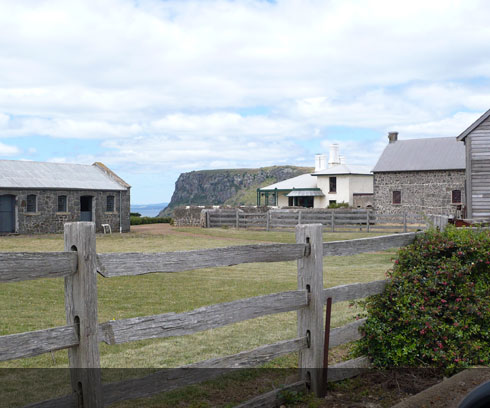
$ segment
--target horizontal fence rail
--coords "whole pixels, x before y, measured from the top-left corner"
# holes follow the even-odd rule
[[[399,247],[407,245],[413,242],[416,236],[424,232],[413,232],[411,233],[407,233],[395,234],[384,236],[357,239],[353,240],[334,241],[323,243],[323,252],[324,256],[340,256],[353,255],[361,253],[385,250]]]
[[[69,276],[75,273],[77,269],[77,254],[70,252],[10,252],[0,252],[0,282],[13,282],[43,278],[52,278]]]
[[[34,356],[49,352],[72,347],[79,344],[79,341],[75,326],[63,326],[59,327],[10,335],[0,336],[0,361],[3,361]]]
[[[0,281],[8,282],[45,277],[64,277],[67,325],[38,331],[0,336],[0,361],[32,356],[66,348],[70,351],[70,364],[74,393],[63,397],[30,405],[38,408],[79,406],[79,398],[82,394],[83,407],[101,407],[123,400],[144,397],[214,378],[225,373],[231,368],[246,368],[259,366],[281,355],[298,352],[302,378],[291,389],[308,386],[319,396],[322,392],[322,364],[324,331],[323,326],[324,305],[329,297],[333,303],[358,299],[384,292],[388,280],[343,285],[323,289],[323,256],[348,255],[383,250],[407,245],[414,241],[419,233],[407,233],[345,241],[323,242],[321,225],[301,225],[297,227],[296,244],[275,244],[251,245],[193,251],[158,253],[124,253],[96,254],[94,223],[71,223],[65,230],[65,253],[0,253]],[[97,271],[106,277],[143,274],[157,272],[173,272],[254,262],[278,262],[298,260],[298,290],[260,296],[207,306],[183,313],[168,313],[97,323],[97,289],[95,277]],[[229,356],[202,361],[178,368],[158,371],[149,376],[103,385],[99,376],[87,376],[81,368],[100,369],[98,343],[116,344],[147,339],[186,335],[272,314],[288,312],[298,310],[298,334],[296,339],[286,340]],[[329,331],[329,349],[361,338],[359,329],[365,322],[364,318]],[[363,357],[338,364],[328,369],[328,381],[351,377],[369,365],[369,359]],[[281,400],[280,390],[274,390],[239,406],[263,406],[273,400],[277,403]]]
[[[106,253],[97,255],[98,260],[97,269],[100,274],[105,277],[136,275],[158,272],[178,272],[190,270],[257,262],[279,262],[295,260],[303,257],[307,248],[306,244],[264,244],[260,245],[247,245],[212,249],[162,253]]]
[[[109,344],[115,344],[152,338],[161,338],[185,335],[224,326],[229,324],[267,315],[297,310],[308,304],[307,291],[291,291],[245,299],[200,308],[193,311],[178,314],[172,313],[150,316],[132,318],[107,322],[101,325],[102,340]]]

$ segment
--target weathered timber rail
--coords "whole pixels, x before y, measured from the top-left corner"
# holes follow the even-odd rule
[[[239,209],[204,209],[205,227],[263,228],[267,230],[283,228],[293,228],[297,225],[319,223],[325,226],[325,231],[374,232],[378,231],[405,232],[409,230],[417,230],[426,227],[427,221],[423,216],[403,214],[399,215],[381,214],[365,209],[353,209],[349,210],[343,209],[271,209],[265,212],[245,212]]]
[[[65,253],[0,253],[0,282],[13,282],[38,278],[65,277],[65,304],[67,325],[43,330],[0,336],[0,361],[29,357],[61,349],[68,349],[73,392],[70,395],[30,405],[34,407],[101,407],[123,400],[145,397],[218,377],[231,368],[249,368],[259,366],[277,357],[298,351],[301,380],[284,388],[288,390],[308,389],[320,396],[323,392],[323,311],[327,298],[332,298],[332,303],[357,299],[383,292],[387,280],[337,286],[332,288],[323,288],[323,257],[349,255],[398,247],[411,243],[419,233],[407,233],[346,241],[322,242],[322,225],[300,225],[296,227],[296,244],[251,245],[203,250],[163,253],[124,253],[96,254],[94,223],[81,223],[65,224]],[[169,273],[202,268],[226,266],[250,262],[277,262],[298,260],[298,290],[266,295],[203,307],[184,313],[170,313],[98,323],[96,272],[105,277],[125,276],[161,272]],[[99,343],[116,344],[145,339],[186,335],[262,316],[298,310],[298,337],[232,355],[199,362],[178,368],[161,370],[145,377],[114,383],[102,384],[100,376]],[[367,358],[358,358],[329,367],[328,382],[350,377],[369,365]],[[360,338],[359,329],[364,323],[364,319],[330,330],[329,347],[334,347]],[[245,407],[273,406],[281,403],[280,390],[275,390],[239,405]]]

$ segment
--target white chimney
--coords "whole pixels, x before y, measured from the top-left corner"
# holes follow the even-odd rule
[[[339,155],[339,145],[337,144],[333,144],[330,146],[329,155],[329,159],[328,166],[329,168],[334,166],[340,164]]]
[[[340,164],[345,164],[345,156],[341,155],[339,157]]]
[[[315,157],[315,172],[317,172],[326,169],[326,156],[323,154],[316,154]]]

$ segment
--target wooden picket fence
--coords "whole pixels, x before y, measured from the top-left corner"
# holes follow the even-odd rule
[[[324,345],[324,306],[328,299],[332,302],[348,301],[380,293],[385,289],[386,281],[344,285],[326,289],[323,286],[323,257],[355,254],[403,246],[412,242],[418,233],[407,233],[352,240],[322,243],[322,225],[301,225],[296,228],[296,243],[255,245],[166,253],[96,253],[95,229],[93,222],[66,223],[64,235],[65,252],[37,253],[0,253],[0,282],[13,282],[33,279],[63,277],[65,281],[65,302],[67,325],[48,329],[4,336],[0,336],[0,361],[22,358],[68,348],[72,393],[66,396],[30,405],[39,408],[68,407],[99,408],[119,401],[150,396],[165,391],[215,378],[230,368],[247,368],[259,366],[279,356],[299,351],[300,381],[262,395],[244,403],[240,407],[274,406],[281,403],[281,391],[306,389],[322,396],[325,390],[323,365]],[[297,260],[298,289],[208,306],[184,313],[170,313],[110,321],[99,324],[97,320],[97,272],[107,278],[161,272],[174,272],[255,262],[277,262]],[[298,310],[298,338],[283,341],[233,355],[199,362],[175,369],[158,371],[148,376],[114,383],[101,383],[99,341],[111,345],[146,339],[179,336],[195,333],[270,314],[288,312]],[[369,365],[367,358],[362,357],[338,364],[328,369],[328,382],[350,377]],[[360,320],[330,331],[329,347],[334,347],[360,338],[358,330],[365,320]],[[214,370],[191,370],[195,368],[214,368]]]
[[[205,209],[205,226],[209,228],[218,227],[251,228],[260,228],[268,230],[283,228],[293,228],[297,225],[319,223],[325,226],[325,231],[334,232],[346,231],[353,232],[403,232],[414,231],[426,228],[427,220],[421,216],[413,214],[379,214],[371,210],[359,209],[348,210],[336,209],[315,210],[307,209],[272,209],[265,212],[245,212],[239,209]]]

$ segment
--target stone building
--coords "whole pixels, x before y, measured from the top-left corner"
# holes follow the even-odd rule
[[[0,160],[0,233],[48,233],[63,232],[64,222],[91,221],[95,222],[97,231],[102,231],[102,224],[110,224],[112,231],[128,232],[130,228],[130,186],[100,162],[89,165]]]
[[[398,133],[392,132],[388,134],[389,142],[373,170],[374,176],[374,207],[376,212],[388,214],[431,214],[452,216],[457,215],[464,205],[465,189],[465,151],[463,143],[459,142],[453,137],[398,140]]]

